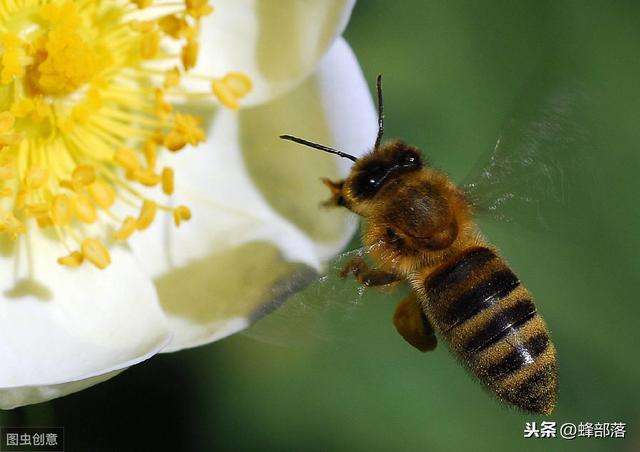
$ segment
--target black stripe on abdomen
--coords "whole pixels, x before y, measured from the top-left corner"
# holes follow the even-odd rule
[[[461,295],[451,301],[446,308],[440,311],[441,316],[440,320],[445,330],[447,331],[469,319],[484,310],[492,306],[507,296],[519,285],[519,281],[515,274],[507,268],[494,273]]]
[[[535,335],[523,343],[517,344],[513,344],[514,350],[506,355],[497,362],[486,369],[485,374],[492,379],[499,379],[512,373],[534,362],[546,349],[549,343],[549,338],[546,332],[543,331]]]
[[[441,291],[463,282],[469,278],[472,274],[482,268],[489,262],[496,257],[495,253],[487,248],[480,247],[473,248],[458,256],[447,265],[437,270],[427,278],[426,284],[430,291]]]
[[[519,329],[535,316],[536,310],[535,306],[530,299],[526,298],[517,301],[510,306],[497,312],[491,320],[477,330],[463,345],[463,349],[467,354],[471,354],[479,352],[498,342],[503,338],[511,334]]]

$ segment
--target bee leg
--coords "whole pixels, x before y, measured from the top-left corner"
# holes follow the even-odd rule
[[[393,322],[397,330],[407,342],[419,350],[424,352],[436,349],[437,341],[433,328],[426,317],[420,305],[417,300],[416,295],[412,294],[399,303],[393,317]]]
[[[367,264],[362,257],[356,256],[347,262],[347,263],[340,273],[340,278],[346,278],[349,273],[353,273],[359,283],[365,286],[376,286],[387,285],[400,280],[398,276],[392,273],[386,272],[382,270],[373,269],[369,269]]]

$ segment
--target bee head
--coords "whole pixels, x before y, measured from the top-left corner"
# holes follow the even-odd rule
[[[350,174],[341,184],[341,191],[342,203],[339,203],[364,216],[368,216],[367,211],[378,203],[380,193],[389,185],[398,184],[404,175],[422,170],[422,160],[418,149],[401,141],[392,141],[379,146],[356,162],[351,169]]]
[[[321,180],[329,187],[332,197],[323,204],[329,206],[344,206],[361,215],[366,216],[376,196],[386,184],[396,181],[401,174],[418,170],[422,167],[422,163],[419,151],[414,147],[400,141],[393,141],[385,144],[381,143],[384,130],[384,121],[382,91],[382,77],[378,74],[377,81],[378,113],[378,132],[373,150],[359,159],[354,156],[333,148],[289,135],[281,135],[280,138],[298,143],[319,150],[330,153],[352,160],[354,164],[347,178],[342,181],[334,182],[326,178]]]

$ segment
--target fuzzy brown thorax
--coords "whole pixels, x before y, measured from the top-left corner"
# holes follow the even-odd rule
[[[401,141],[392,141],[382,145],[357,161],[344,181],[329,184],[334,195],[328,204],[342,205],[367,219],[363,234],[363,242],[383,264],[408,270],[425,265],[433,265],[448,255],[460,239],[468,239],[470,228],[470,209],[463,196],[447,176],[423,164],[419,150]]]

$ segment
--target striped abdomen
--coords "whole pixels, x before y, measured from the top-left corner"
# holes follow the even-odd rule
[[[466,250],[438,267],[424,279],[427,298],[423,302],[426,314],[436,329],[454,352],[458,354],[474,374],[501,399],[530,412],[550,414],[556,402],[557,378],[555,351],[542,318],[538,314],[530,295],[504,261],[489,248],[475,247]]]

